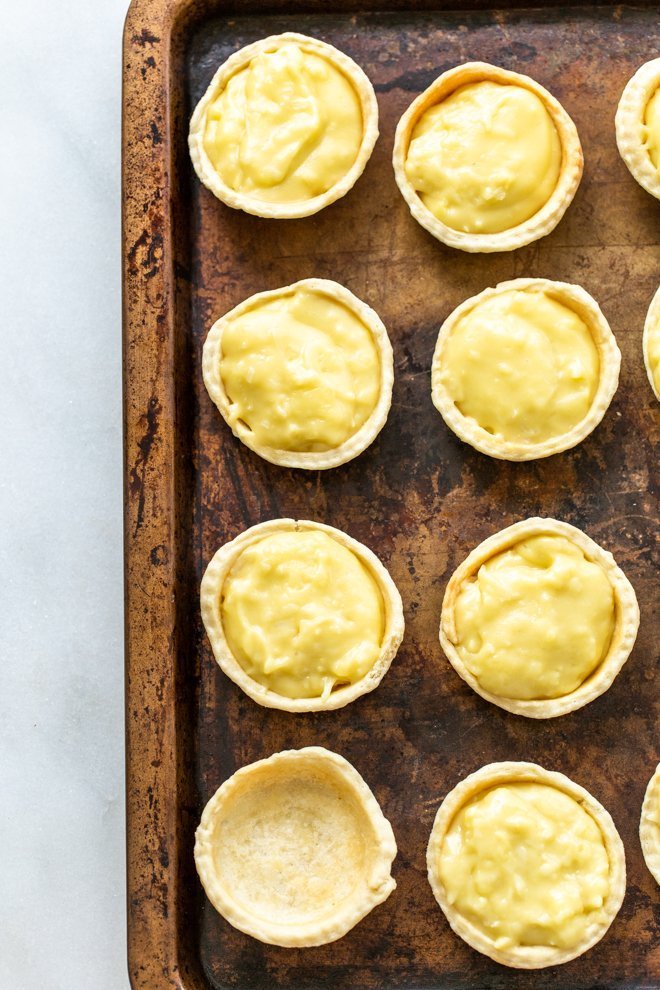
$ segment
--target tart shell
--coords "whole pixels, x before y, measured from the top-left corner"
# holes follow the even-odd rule
[[[341,284],[326,279],[308,278],[278,289],[255,294],[234,308],[214,323],[207,336],[203,350],[202,368],[204,383],[211,398],[236,437],[265,460],[281,466],[314,470],[324,470],[338,466],[351,460],[364,451],[375,439],[385,424],[391,405],[394,375],[392,347],[385,327],[377,313]],[[230,402],[223,384],[220,365],[223,333],[230,319],[238,317],[258,304],[299,290],[303,289],[327,296],[350,310],[369,330],[377,350],[380,370],[380,389],[377,403],[369,417],[356,432],[339,446],[326,451],[299,452],[274,448],[258,443],[249,427],[241,422],[232,425],[230,413]]]
[[[642,139],[642,128],[646,107],[655,90],[660,86],[660,58],[656,58],[642,65],[626,84],[619,102],[615,116],[616,140],[619,152],[628,169],[638,184],[654,197],[660,200],[660,174],[651,161]]]
[[[468,252],[485,253],[514,250],[549,234],[557,225],[573,199],[581,178],[583,169],[583,155],[576,127],[571,118],[558,101],[543,87],[530,77],[483,62],[469,62],[451,69],[439,76],[410,106],[402,116],[396,129],[393,158],[396,182],[415,219],[436,238],[449,246]],[[450,227],[437,218],[424,204],[406,175],[405,165],[412,133],[417,122],[428,109],[446,98],[460,86],[486,81],[518,86],[529,90],[541,99],[555,126],[562,148],[562,162],[558,182],[547,203],[528,220],[502,232],[490,234],[465,233]]]
[[[338,709],[376,688],[389,668],[403,638],[404,621],[401,597],[388,571],[372,551],[343,532],[330,526],[307,520],[276,519],[253,526],[219,549],[211,560],[202,579],[200,597],[202,618],[216,661],[227,676],[255,701],[262,706],[295,713]],[[232,653],[224,632],[220,606],[223,584],[231,568],[242,552],[253,544],[274,533],[311,530],[323,532],[354,553],[373,578],[381,592],[385,615],[385,625],[380,656],[365,676],[354,683],[336,688],[325,701],[320,698],[289,698],[272,691],[249,676]]]
[[[581,286],[539,278],[522,278],[500,283],[496,287],[487,289],[463,302],[447,317],[439,333],[432,361],[432,401],[447,425],[459,438],[481,452],[495,458],[513,461],[523,461],[543,458],[574,447],[589,435],[601,421],[610,404],[618,386],[621,354],[608,322],[595,300]],[[576,312],[589,328],[599,356],[599,382],[587,416],[566,433],[537,443],[527,443],[507,440],[489,433],[473,419],[462,414],[455,404],[452,397],[441,381],[441,374],[444,346],[459,320],[482,302],[502,293],[516,290],[544,293]]]
[[[601,695],[609,688],[626,661],[634,645],[639,624],[639,609],[634,589],[610,553],[602,548],[578,528],[557,520],[544,518],[530,518],[510,526],[488,538],[473,550],[453,574],[446,589],[442,606],[439,636],[442,649],[459,676],[482,698],[514,714],[537,719],[551,718],[566,714],[582,707]],[[615,606],[615,624],[608,652],[601,663],[576,690],[567,695],[552,699],[524,700],[507,698],[493,694],[483,688],[464,663],[456,648],[455,606],[462,585],[488,560],[527,538],[540,535],[562,536],[580,548],[588,559],[597,563],[605,573],[612,587]]]
[[[197,831],[194,853],[197,870],[208,897],[217,911],[237,929],[263,942],[288,947],[304,947],[324,944],[342,937],[395,889],[396,884],[389,872],[397,851],[393,831],[371,790],[356,769],[341,756],[321,747],[308,747],[298,750],[284,751],[240,769],[220,787],[206,805]],[[316,789],[325,783],[332,793],[341,793],[343,806],[352,811],[365,839],[365,862],[341,864],[361,877],[352,895],[337,905],[328,904],[326,913],[316,912],[307,920],[295,922],[280,920],[276,908],[267,917],[262,910],[253,910],[245,898],[239,898],[215,863],[214,850],[217,846],[216,830],[230,813],[235,800],[251,790],[282,782],[285,788],[287,779],[295,779],[297,786],[307,778]],[[244,872],[250,869],[250,834],[245,837]],[[295,806],[287,818],[287,829],[295,828]],[[305,841],[305,827],[309,824],[304,820],[301,824],[301,842]],[[301,882],[315,879],[301,875]]]
[[[660,394],[656,388],[651,365],[649,350],[651,334],[654,332],[660,336],[660,286],[652,299],[646,318],[643,333],[643,350],[644,362],[648,378],[655,397],[660,401]]]
[[[625,893],[626,873],[624,847],[609,813],[589,792],[561,773],[549,771],[533,763],[521,762],[501,762],[487,765],[463,780],[445,797],[436,815],[427,850],[428,877],[435,897],[453,930],[473,948],[503,965],[523,969],[538,969],[565,963],[582,954],[597,943],[604,936],[619,910]],[[444,838],[455,816],[465,804],[482,792],[495,786],[523,782],[551,785],[576,800],[592,817],[600,830],[610,863],[610,885],[609,894],[604,906],[605,921],[592,926],[580,944],[570,950],[543,946],[518,946],[508,949],[500,949],[474,925],[466,919],[450,904],[436,868]]]
[[[660,884],[660,825],[657,820],[660,807],[660,763],[648,783],[642,807],[639,832],[642,849],[646,865],[658,884]]]
[[[275,219],[289,219],[310,216],[344,196],[353,186],[363,172],[378,137],[378,105],[372,84],[362,69],[349,57],[331,45],[314,38],[291,31],[278,35],[273,35],[242,48],[227,59],[218,69],[204,95],[198,103],[191,118],[188,143],[193,166],[201,182],[219,199],[230,207],[261,217]],[[327,60],[350,81],[358,97],[362,111],[363,135],[356,159],[346,174],[326,192],[309,199],[290,203],[269,203],[232,189],[224,182],[210,161],[204,147],[204,133],[207,108],[233,75],[244,68],[257,56],[265,52],[275,50],[288,43],[295,43],[304,51],[317,55]]]

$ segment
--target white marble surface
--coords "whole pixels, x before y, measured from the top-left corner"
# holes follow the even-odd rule
[[[128,0],[2,0],[0,7],[0,297],[1,301],[0,366],[0,705],[0,987],[17,990],[125,990],[128,984],[125,965],[121,471],[120,165],[121,33]]]

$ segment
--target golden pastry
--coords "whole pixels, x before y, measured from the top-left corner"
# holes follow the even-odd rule
[[[594,946],[605,934],[619,910],[625,891],[626,876],[624,848],[609,813],[584,789],[560,773],[548,771],[532,763],[491,763],[462,781],[446,796],[436,815],[427,850],[428,877],[435,896],[452,929],[472,947],[501,964],[520,969],[537,969],[568,962]]]
[[[432,400],[448,426],[464,441],[491,457],[515,461],[538,459],[569,449],[585,439],[600,422],[618,386],[621,355],[606,318],[593,298],[579,286],[538,278],[524,278],[498,284],[465,301],[448,316],[439,333],[432,364]]]
[[[396,181],[415,219],[441,242],[468,252],[511,251],[551,233],[572,201],[582,175],[583,155],[575,125],[558,101],[538,83],[524,75],[481,62],[470,62],[446,71],[412,103],[397,125],[393,159]]]
[[[634,646],[640,614],[634,589],[610,554],[574,526],[552,519],[530,518],[506,528],[478,545],[455,571],[444,594],[439,635],[442,649],[456,671],[480,696],[507,711],[533,718],[551,718],[578,709],[608,690]]]
[[[294,218],[312,215],[346,194],[362,174],[378,136],[378,110],[373,85],[354,61],[327,43],[292,32],[266,38],[241,49],[220,66],[193,114],[190,125],[189,148],[194,168],[203,184],[228,206],[266,218]]]
[[[400,595],[385,567],[369,549],[335,528],[306,520],[276,519],[252,527],[218,550],[206,569],[201,586],[201,614],[216,660],[224,672],[260,705],[292,712],[338,709],[377,687],[398,650],[405,629]]]
[[[203,350],[203,375],[207,391],[235,435],[264,459],[280,465],[315,470],[331,468],[351,460],[371,444],[384,425],[390,408],[393,382],[393,353],[385,327],[373,310],[338,283],[323,279],[306,279],[286,287],[254,295],[217,320],[209,332]]]
[[[643,336],[643,351],[645,367],[647,372],[648,378],[656,398],[660,400],[660,288],[658,288],[650,304],[645,322]]]
[[[342,757],[319,746],[281,752],[240,769],[222,785],[206,805],[196,835],[194,855],[199,876],[212,905],[234,927],[263,942],[288,947],[316,946],[334,941],[344,935],[392,892],[396,885],[389,871],[397,851],[394,835],[371,790],[353,766]]]
[[[644,858],[649,870],[659,885],[660,883],[660,763],[650,780],[646,790],[641,813],[639,833]]]
[[[643,64],[628,82],[622,94],[615,116],[616,139],[620,154],[635,180],[654,197],[660,199],[660,57]]]

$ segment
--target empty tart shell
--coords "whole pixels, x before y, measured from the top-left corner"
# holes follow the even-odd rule
[[[495,458],[514,461],[524,461],[542,458],[570,449],[586,438],[601,421],[610,404],[618,386],[621,354],[608,322],[595,300],[581,286],[540,278],[522,278],[501,283],[466,300],[449,315],[440,329],[432,361],[432,400],[448,427],[462,440],[481,452]],[[598,379],[597,386],[586,415],[567,432],[538,441],[509,440],[485,429],[472,417],[463,414],[442,379],[443,365],[447,343],[460,321],[483,303],[491,300],[500,294],[518,292],[545,295],[575,313],[588,328],[598,355]]]
[[[647,145],[645,118],[646,109],[655,92],[660,88],[660,57],[643,64],[626,84],[619,102],[615,117],[616,142],[621,156],[632,175],[642,188],[656,198],[660,200],[660,158],[656,167],[650,157]]]
[[[207,90],[197,105],[191,119],[189,134],[189,149],[193,165],[200,180],[215,196],[229,206],[257,216],[275,219],[285,219],[305,217],[316,213],[345,195],[353,186],[363,172],[378,137],[378,107],[373,86],[363,70],[349,57],[331,45],[314,38],[292,32],[271,36],[244,47],[230,57],[217,70]],[[321,58],[346,79],[354,91],[360,106],[362,134],[356,156],[347,171],[324,192],[304,198],[283,202],[272,202],[230,187],[211,162],[204,145],[208,111],[212,104],[228,85],[229,81],[259,56],[276,52],[286,45],[294,45],[306,53]]]
[[[543,87],[528,76],[483,62],[468,62],[444,72],[413,102],[400,119],[396,130],[393,157],[393,163],[396,181],[413,217],[436,238],[447,245],[464,251],[485,253],[514,250],[549,234],[557,225],[572,201],[582,176],[583,156],[577,130],[571,118],[559,102]],[[561,161],[556,185],[544,205],[525,221],[502,231],[493,233],[475,233],[458,230],[445,224],[425,205],[406,173],[406,161],[414,129],[426,111],[443,101],[461,87],[485,81],[527,89],[539,98],[554,125],[561,147]]]
[[[393,352],[386,328],[375,311],[342,285],[328,279],[308,278],[278,289],[255,294],[234,308],[214,323],[208,334],[204,345],[202,367],[204,383],[211,398],[236,437],[265,460],[281,466],[314,470],[329,469],[348,462],[364,451],[375,439],[385,424],[391,405],[393,382]],[[258,308],[300,293],[324,298],[343,307],[364,326],[373,344],[378,364],[378,394],[372,410],[358,429],[337,446],[320,450],[291,450],[264,443],[243,419],[234,414],[234,404],[223,379],[223,337],[233,321]]]
[[[554,519],[530,518],[503,529],[478,545],[458,567],[448,583],[443,600],[439,636],[443,651],[458,674],[482,698],[514,714],[539,719],[560,716],[580,708],[597,698],[609,688],[626,661],[634,645],[639,624],[639,609],[634,589],[609,552],[605,550],[578,528]],[[459,642],[456,620],[456,608],[459,595],[467,583],[475,579],[482,565],[527,539],[539,536],[557,536],[567,540],[581,550],[586,560],[598,564],[611,586],[614,609],[612,634],[605,654],[598,664],[576,689],[558,697],[527,700],[501,696],[486,689],[468,668],[457,647]]]
[[[609,813],[589,792],[561,773],[549,771],[531,762],[501,762],[485,766],[462,781],[445,797],[437,812],[427,849],[428,878],[435,897],[453,931],[473,948],[503,965],[521,969],[539,969],[568,962],[590,949],[604,936],[618,912],[625,894],[626,876],[624,847]],[[461,913],[449,897],[440,875],[440,860],[446,836],[456,817],[467,804],[494,788],[518,783],[543,785],[554,788],[575,801],[578,806],[591,817],[599,832],[609,863],[607,896],[577,944],[570,947],[524,944],[502,945]]]
[[[639,833],[644,858],[649,870],[659,885],[660,883],[660,763],[654,773],[649,782],[646,790],[641,813]]]
[[[219,549],[210,561],[202,580],[200,597],[202,618],[216,661],[227,676],[255,701],[262,706],[295,713],[338,709],[376,688],[389,668],[403,638],[404,621],[401,597],[387,570],[372,551],[343,532],[330,526],[307,520],[276,519],[253,526]],[[277,534],[314,534],[322,534],[349,552],[357,561],[361,573],[367,574],[370,588],[377,589],[382,625],[375,659],[365,673],[353,682],[338,678],[338,684],[311,697],[292,697],[278,692],[251,676],[237,658],[230,645],[223,620],[223,605],[227,579],[245,551],[257,547],[263,541]],[[309,616],[296,614],[297,629],[309,621]],[[329,575],[336,586],[341,583],[341,576],[337,573]],[[342,617],[335,614],[328,617],[331,622]],[[366,617],[359,621],[366,624]],[[320,657],[323,651],[316,649]]]
[[[393,891],[396,885],[389,871],[397,851],[394,835],[371,790],[353,766],[342,757],[319,746],[281,752],[240,769],[220,787],[206,805],[196,835],[194,855],[199,878],[213,907],[235,928],[263,942],[286,947],[304,947],[324,944],[342,937]]]
[[[650,384],[656,398],[660,401],[660,288],[658,288],[652,300],[646,317],[643,334],[643,351],[645,367]]]

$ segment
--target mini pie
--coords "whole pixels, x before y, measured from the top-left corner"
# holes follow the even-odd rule
[[[516,462],[545,457],[571,448],[588,436],[601,420],[617,388],[621,356],[612,331],[596,301],[580,286],[538,278],[524,278],[501,283],[464,302],[451,313],[440,330],[432,363],[432,400],[448,426],[464,441],[489,456]]]
[[[376,313],[344,287],[333,281],[310,278],[276,290],[255,294],[215,322],[206,338],[203,354],[203,375],[206,389],[235,436],[263,458],[278,465],[316,470],[330,468],[351,460],[371,444],[384,425],[390,408],[393,383],[393,353],[386,329]]]
[[[401,597],[387,570],[369,549],[333,527],[306,520],[276,519],[252,527],[218,550],[207,567],[201,586],[201,614],[215,657],[222,670],[254,700],[263,706],[293,712],[305,712],[338,709],[377,687],[390,665],[403,638],[404,624]]]
[[[532,78],[482,62],[470,62],[444,72],[412,103],[397,125],[393,158],[396,181],[415,219],[439,240],[452,247],[471,252],[489,252],[513,250],[551,233],[572,201],[582,175],[583,155],[575,124],[557,100]]]
[[[310,216],[348,193],[362,173],[378,138],[378,107],[372,84],[356,62],[329,44],[294,32],[269,37],[241,49],[220,66],[192,115],[188,144],[195,171],[203,184],[228,206],[266,218],[294,218]]]
[[[510,712],[532,718],[551,718],[576,710],[607,691],[633,649],[639,623],[639,610],[634,590],[612,556],[576,527],[553,519],[531,518],[502,530],[479,545],[454,572],[445,592],[441,613],[440,640],[443,651],[459,675],[483,698]]]
[[[503,965],[523,969],[537,969],[564,963],[584,953],[603,937],[618,912],[625,893],[626,874],[624,848],[610,815],[587,791],[562,774],[548,771],[530,762],[491,763],[460,782],[445,798],[437,813],[427,849],[428,878],[434,894],[452,929],[472,947]]]
[[[639,834],[644,857],[649,870],[659,885],[660,883],[660,763],[650,780],[646,790],[641,814]]]
[[[660,400],[660,288],[658,288],[650,304],[645,322],[643,336],[643,345],[644,361],[650,384],[657,399]]]
[[[263,942],[288,947],[317,946],[341,938],[396,888],[389,870],[398,850],[392,830],[367,784],[351,764],[342,757],[319,746],[281,752],[240,769],[219,788],[205,807],[196,835],[194,855],[199,876],[212,906],[234,927]]]
[[[622,94],[615,117],[616,140],[620,154],[635,180],[654,197],[660,199],[660,57],[643,64],[628,82]]]

